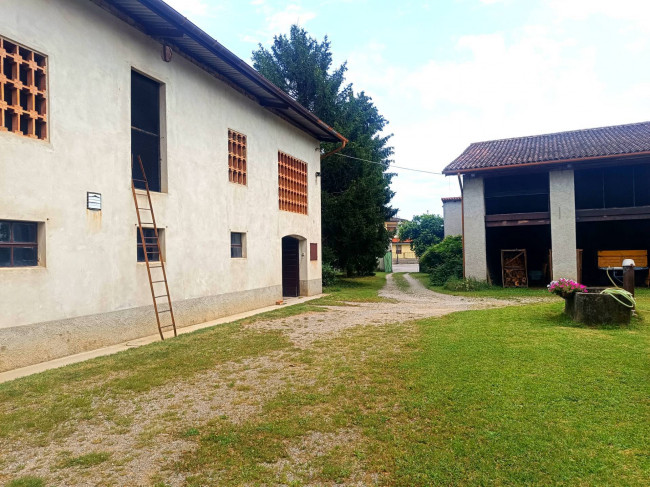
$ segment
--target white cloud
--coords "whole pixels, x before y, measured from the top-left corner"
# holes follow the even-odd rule
[[[305,11],[300,5],[294,4],[290,4],[283,10],[274,12],[269,16],[267,18],[268,29],[275,33],[287,33],[292,24],[297,24],[303,26],[309,21],[315,18],[316,14],[311,11]]]
[[[241,39],[245,42],[268,44],[272,42],[274,36],[288,33],[292,24],[303,26],[316,17],[316,12],[304,9],[299,3],[290,3],[280,10],[262,0],[253,0],[251,4],[257,7],[256,12],[264,17],[264,28],[251,33],[243,35]]]
[[[407,70],[387,62],[383,44],[371,42],[349,54],[349,80],[372,95],[380,111],[391,123],[387,129],[395,134],[393,141],[396,165],[439,171],[461,153],[470,142],[648,120],[650,101],[650,70],[645,68],[646,77],[626,79],[625,68],[615,80],[610,77],[611,69],[602,69],[613,61],[589,42],[574,36],[572,27],[579,21],[568,17],[573,14],[573,2],[561,2],[572,6],[564,14],[568,28],[559,25],[526,25],[504,32],[463,36],[456,43],[454,60],[445,62],[431,57],[413,69]],[[392,187],[397,194],[392,204],[400,209],[400,216],[407,218],[426,211],[437,213],[441,211],[440,197],[460,194],[456,179],[399,171]],[[638,20],[619,12],[612,20],[622,31]],[[609,2],[598,2],[589,9],[595,14],[609,15],[612,9]],[[649,44],[641,41],[634,43],[635,52],[647,57]],[[631,41],[620,39],[621,48]]]
[[[568,19],[573,20],[583,20],[595,15],[601,15],[613,20],[616,19],[629,21],[636,24],[645,25],[650,14],[650,3],[645,0],[619,0],[615,1],[609,0],[548,0],[548,6],[553,10],[554,14],[564,20]]]

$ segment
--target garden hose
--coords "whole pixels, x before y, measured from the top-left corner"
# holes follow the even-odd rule
[[[612,279],[609,273],[609,268],[607,268],[606,273],[610,281],[616,287],[612,288],[607,288],[600,293],[607,295],[611,297],[624,306],[628,308],[634,309],[636,306],[636,302],[632,294],[616,285],[616,284]]]

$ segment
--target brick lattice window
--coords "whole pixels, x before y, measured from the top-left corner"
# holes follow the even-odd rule
[[[47,84],[46,80],[47,74],[46,57],[0,36],[0,131],[9,131],[32,138],[47,139]]]
[[[246,136],[230,129],[228,131],[228,147],[229,181],[239,184],[246,185],[247,183],[247,140]]]
[[[278,152],[279,190],[279,206],[280,210],[289,211],[303,214],[307,214],[308,205],[307,200],[307,163],[282,152]]]

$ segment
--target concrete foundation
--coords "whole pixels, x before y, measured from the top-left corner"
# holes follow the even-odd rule
[[[158,332],[153,306],[145,306],[131,309],[9,328],[0,329],[0,372],[30,365],[154,334]],[[282,286],[276,286],[240,292],[183,300],[173,303],[177,326],[184,327],[271,305],[282,297]],[[308,281],[311,290],[321,289],[320,280]]]
[[[300,296],[311,296],[322,293],[322,279],[314,279],[312,280],[300,280]]]

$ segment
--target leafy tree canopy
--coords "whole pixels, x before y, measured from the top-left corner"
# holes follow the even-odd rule
[[[412,240],[411,247],[419,258],[432,245],[436,244],[442,240],[444,235],[444,221],[442,217],[438,215],[423,214],[414,217],[411,222],[406,222],[400,225],[398,235],[401,240]]]
[[[374,270],[378,258],[385,254],[390,237],[383,223],[397,212],[389,205],[394,194],[390,189],[391,174],[386,172],[394,149],[388,145],[391,135],[383,135],[387,122],[364,92],[356,92],[351,84],[345,84],[346,63],[333,69],[330,43],[327,37],[321,42],[309,36],[305,30],[293,25],[288,36],[276,36],[269,51],[261,45],[252,54],[254,68],[348,139],[349,143],[341,154],[380,163],[376,164],[340,157],[335,155],[321,160],[322,224],[324,261],[346,270],[347,274],[368,274]],[[338,144],[322,143],[321,153],[332,151]]]

